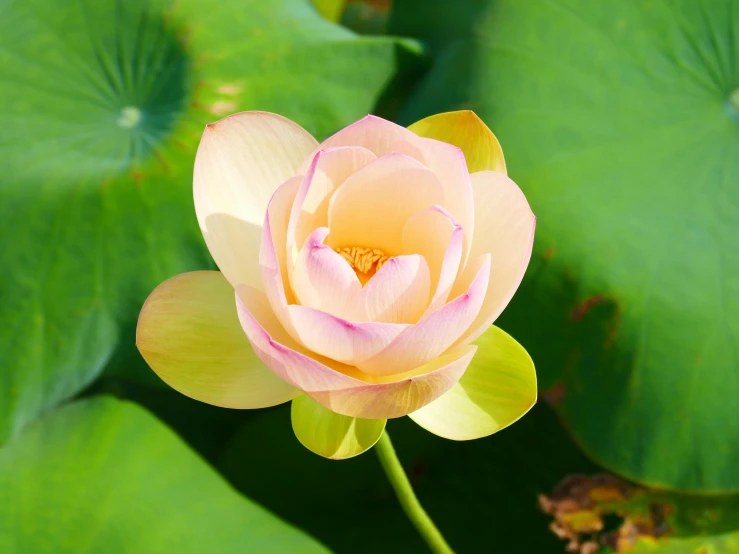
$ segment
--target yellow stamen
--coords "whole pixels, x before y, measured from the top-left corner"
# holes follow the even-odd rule
[[[336,252],[340,254],[355,271],[362,274],[366,277],[369,278],[381,268],[389,258],[383,251],[379,249],[356,247],[345,247],[343,248],[336,248]]]

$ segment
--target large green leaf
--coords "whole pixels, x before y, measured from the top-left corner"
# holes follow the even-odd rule
[[[662,554],[698,554],[703,547],[710,554],[729,554],[739,537],[739,495],[693,495],[648,489],[607,476],[586,477],[602,470],[587,461],[557,423],[552,410],[539,404],[523,420],[492,437],[468,442],[447,441],[423,431],[406,417],[388,422],[397,451],[425,507],[458,553],[485,551],[490,543],[506,554],[562,553],[566,544],[549,529],[551,521],[539,510],[538,504],[558,513],[558,534],[565,524],[581,544],[592,541],[621,546],[621,551]],[[289,521],[310,532],[338,553],[388,552],[421,552],[425,546],[402,513],[373,451],[340,463],[325,460],[302,447],[291,432],[290,409],[287,405],[267,410],[245,411],[224,410],[190,400],[172,390],[147,387],[126,381],[103,379],[98,386],[143,403],[176,430],[244,492]],[[612,552],[604,545],[599,554]],[[593,531],[593,522],[602,525]]]
[[[546,1],[492,0],[439,3],[425,11],[423,0],[398,0],[393,22],[394,32],[409,32],[432,43],[438,60],[406,109],[406,123],[434,112],[470,107],[483,117],[500,139],[512,177],[522,186],[538,218],[535,252],[524,285],[499,322],[530,351],[545,386],[583,448],[600,463],[637,481],[686,491],[739,491],[739,363],[739,103],[739,1],[679,0]]]
[[[326,553],[326,549],[257,505],[239,495],[168,429],[147,412],[133,404],[108,398],[98,398],[69,404],[34,424],[0,450],[0,551],[5,554],[186,553]]]
[[[0,443],[45,409],[79,391],[107,366],[113,371],[130,364],[146,374],[132,349],[134,321],[146,295],[160,282],[177,273],[212,266],[197,227],[191,197],[192,162],[203,124],[237,110],[256,109],[278,112],[295,120],[319,138],[367,113],[394,78],[404,46],[389,38],[362,38],[321,18],[308,0],[226,0],[214,3],[206,0],[8,0],[0,4],[0,157],[3,169],[0,175],[0,386]]]
[[[591,472],[595,469],[566,436],[549,407],[537,406],[519,422],[491,437],[474,441],[458,442],[442,439],[421,429],[407,417],[388,421],[388,427],[400,459],[423,505],[455,551],[461,554],[493,551],[508,554],[536,554],[562,551],[561,543],[548,529],[548,518],[538,510],[537,495],[548,491],[568,472]],[[355,554],[400,554],[424,552],[428,549],[403,513],[373,450],[354,458],[338,462],[322,458],[305,449],[292,434],[288,405],[254,413],[231,443],[218,467],[239,490],[310,533],[338,553]]]

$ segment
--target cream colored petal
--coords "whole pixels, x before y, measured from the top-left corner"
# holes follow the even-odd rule
[[[409,217],[443,200],[443,191],[437,178],[418,161],[400,154],[387,154],[370,163],[355,173],[336,191],[329,205],[329,226],[331,230],[327,243],[333,247],[356,247],[381,249],[387,256],[398,255],[402,247],[402,231]]]
[[[531,256],[536,220],[523,193],[515,183],[504,174],[492,171],[484,171],[471,175],[475,198],[476,218],[475,239],[472,246],[471,258],[490,254],[492,261],[490,273],[490,285],[483,305],[477,318],[468,331],[457,343],[461,344],[471,342],[481,335],[497,318],[509,302],[521,282]],[[463,290],[466,281],[472,273],[465,271],[453,289],[452,294],[457,290]]]
[[[232,408],[259,408],[281,404],[297,396],[300,392],[277,376],[257,357],[239,323],[233,299],[234,290],[219,271],[198,271],[177,276],[163,283],[153,291],[142,308],[137,327],[137,347],[149,365],[170,386],[189,397],[218,406]]]
[[[262,361],[283,379],[305,392],[323,406],[339,414],[366,419],[383,419],[403,416],[422,407],[440,396],[452,387],[463,373],[476,350],[476,346],[464,346],[450,350],[432,361],[403,374],[385,378],[376,378],[360,373],[356,368],[338,363],[310,352],[292,339],[275,317],[264,294],[256,289],[244,286],[238,288],[237,305],[240,321],[255,351]]]
[[[430,274],[428,265],[423,256],[415,254],[390,258],[356,295],[351,302],[345,317],[352,321],[370,321],[394,323],[417,323],[428,305],[430,293]]]
[[[448,212],[439,206],[433,206],[427,210],[410,218],[404,228],[402,238],[404,253],[417,253],[423,256],[427,262],[430,269],[430,289],[434,293],[425,313],[430,313],[441,307],[447,300],[458,274],[462,257],[464,230]]]
[[[444,201],[439,203],[464,229],[463,258],[466,261],[473,240],[474,224],[474,210],[472,189],[469,175],[463,154],[459,148],[436,140],[415,137],[412,141],[405,140],[392,145],[391,149],[419,160],[438,178],[444,192]]]
[[[495,170],[506,174],[506,167],[502,149],[497,139],[487,126],[473,111],[463,110],[432,115],[409,126],[409,130],[420,136],[449,143],[461,149],[464,154],[469,172],[473,173],[486,170]]]
[[[374,445],[378,441],[384,430],[386,419],[361,419],[338,414],[325,408],[305,394],[293,400],[291,408],[291,417],[293,429],[298,440],[307,448],[318,455],[332,459],[347,459],[363,453]]]
[[[537,397],[537,385],[534,364],[525,349],[504,331],[493,326],[477,339],[478,351],[462,377],[446,394],[408,416],[422,427],[439,436],[455,440],[470,440],[490,435],[517,421],[535,404]]]
[[[474,211],[468,170],[464,155],[458,147],[432,138],[424,138],[413,132],[398,125],[373,115],[369,115],[345,128],[323,142],[319,148],[326,148],[342,146],[361,146],[380,156],[393,152],[404,154],[419,161],[431,170],[438,178],[444,192],[444,198],[438,204],[443,205],[463,227],[466,233],[464,256],[465,261],[471,244],[474,225]]]
[[[268,201],[279,185],[296,174],[301,163],[317,146],[315,139],[298,125],[280,116],[264,112],[243,112],[228,117],[206,127],[196,155],[193,183],[195,207],[199,224],[211,254],[221,270],[233,286],[243,282],[258,287],[260,275],[257,263],[262,224]]]
[[[468,328],[475,319],[483,302],[488,285],[490,263],[488,258],[480,267],[468,290],[436,311],[426,316],[403,332],[386,348],[373,357],[357,363],[357,367],[363,372],[377,376],[386,376],[404,372],[428,362],[445,352]]]
[[[317,152],[307,170],[293,204],[287,234],[287,251],[292,254],[288,258],[288,275],[292,278],[292,261],[297,258],[297,252],[307,238],[316,228],[328,226],[328,211],[329,203],[334,192],[352,174],[376,158],[369,150],[359,147],[338,147]]]
[[[299,304],[319,310],[338,317],[346,317],[348,307],[354,302],[357,295],[362,290],[362,286],[355,272],[342,256],[323,243],[330,230],[325,227],[320,227],[309,236],[302,247],[295,267],[293,279],[294,292]]]

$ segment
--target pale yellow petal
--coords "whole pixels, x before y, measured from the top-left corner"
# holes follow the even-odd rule
[[[487,126],[473,111],[463,110],[432,115],[411,125],[408,129],[420,136],[446,142],[456,146],[461,149],[465,156],[467,167],[470,173],[486,170],[494,170],[506,173],[506,167],[502,149],[497,139]]]
[[[239,323],[233,289],[220,272],[210,271],[198,271],[177,276],[163,283],[153,291],[142,308],[137,327],[137,346],[143,357],[156,373],[170,386],[189,397],[214,405],[231,408],[261,408],[284,403],[301,393],[281,379],[264,364],[255,353]]]
[[[505,332],[496,327],[490,327],[474,344],[478,346],[477,353],[461,378],[448,392],[409,416],[422,427],[439,436],[455,440],[470,440],[490,435],[517,421],[535,404],[537,397],[536,375],[533,362],[524,348]]]
[[[313,452],[324,457],[334,459],[345,459],[361,454],[370,448],[378,441],[384,430],[386,419],[361,419],[338,414],[325,408],[305,394],[293,400],[291,408],[291,416],[293,429],[298,440],[307,448]]]

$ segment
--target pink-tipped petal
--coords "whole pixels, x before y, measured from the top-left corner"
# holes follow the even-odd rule
[[[301,180],[297,178],[286,181],[274,194],[270,201],[265,217],[258,261],[261,272],[261,283],[254,288],[264,290],[274,312],[284,327],[295,337],[295,333],[288,312],[288,302],[294,302],[294,295],[287,281],[285,266],[284,238],[290,209]]]
[[[377,156],[383,155],[391,151],[390,146],[400,141],[417,139],[415,134],[401,126],[374,115],[368,115],[362,119],[344,128],[322,142],[318,148],[322,149],[346,146],[357,146],[365,148]]]
[[[461,377],[475,352],[476,346],[463,346],[449,351],[434,360],[407,373],[386,378],[375,378],[363,374],[352,367],[320,357],[308,351],[291,338],[276,318],[264,294],[253,287],[242,286],[237,288],[237,310],[243,328],[254,350],[263,362],[285,381],[302,390],[323,406],[337,413],[357,418],[380,419],[399,417],[419,409],[440,396],[454,385]]]
[[[197,271],[176,276],[159,285],[147,299],[139,318],[136,337],[137,347],[151,368],[170,386],[189,397],[217,406],[232,408],[260,408],[280,404],[297,396],[300,392],[272,372],[256,355],[239,324],[233,300],[233,288],[219,271]]]
[[[362,290],[362,286],[355,272],[343,257],[327,246],[322,243],[330,231],[327,227],[320,227],[309,236],[301,250],[295,268],[293,278],[293,289],[299,304],[326,312],[338,317],[346,317],[347,308],[353,302],[356,295]]]
[[[346,318],[353,321],[370,321],[394,323],[416,323],[424,312],[428,304],[430,293],[430,273],[428,265],[423,256],[416,254],[390,258],[353,299],[346,314]]]
[[[290,265],[295,257],[297,250],[315,229],[328,226],[328,208],[332,195],[347,178],[362,167],[376,159],[375,155],[367,149],[359,147],[339,147],[318,151],[314,156],[303,179],[292,207],[287,233],[287,251],[293,254],[287,259]],[[293,267],[288,265],[288,270],[292,276]]]
[[[248,283],[258,287],[260,277],[257,263],[262,223],[268,201],[279,185],[296,174],[301,163],[317,146],[315,139],[298,125],[283,117],[265,112],[242,112],[228,117],[206,127],[196,155],[193,183],[195,207],[199,224],[213,258],[231,284]]]
[[[472,247],[471,258],[482,256],[487,254],[491,255],[490,284],[485,300],[478,316],[457,344],[468,343],[479,337],[497,318],[504,309],[520,284],[530,259],[533,245],[536,219],[523,193],[517,185],[504,174],[496,171],[484,171],[471,175],[475,198],[476,220],[475,238]],[[466,269],[453,289],[462,289],[471,272]]]
[[[380,249],[388,256],[399,254],[402,244],[402,230],[409,217],[443,200],[443,191],[437,178],[419,162],[405,155],[394,153],[385,155],[370,163],[355,173],[336,191],[329,205],[329,226],[332,231],[327,243],[335,247],[356,247]]]
[[[363,360],[373,356],[388,346],[409,325],[390,323],[366,322],[355,323],[306,306],[291,305],[288,309],[299,342],[316,354],[353,366]]]
[[[308,393],[312,398],[322,405],[337,413],[371,419],[401,417],[417,410],[444,394],[461,378],[476,352],[476,346],[469,345],[453,349],[409,373],[414,374],[419,372],[417,377],[411,377],[385,384],[376,384],[331,391],[316,391]]]
[[[285,246],[287,241],[288,225],[291,210],[302,182],[302,177],[298,176],[289,179],[278,188],[270,200],[265,216],[264,229],[261,241],[269,240],[268,244],[260,245],[259,264],[264,260],[268,260],[267,265],[279,271],[279,275],[275,271],[274,278],[279,277],[286,303],[293,303],[295,299],[288,277],[288,255]],[[263,288],[264,284],[256,287]],[[264,278],[262,267],[262,278]],[[262,247],[267,249],[262,251]]]
[[[357,364],[360,370],[371,375],[384,376],[400,373],[429,362],[447,350],[468,328],[477,316],[483,303],[488,285],[490,262],[489,256],[480,267],[468,290],[436,311],[427,315],[416,324],[411,326],[402,333],[385,349],[375,356]]]
[[[441,307],[447,300],[458,273],[462,256],[463,248],[464,230],[448,212],[439,206],[433,206],[427,210],[410,218],[406,224],[402,236],[404,252],[414,252],[422,255],[428,263],[431,273],[431,280],[430,284],[433,295],[425,313],[430,313]]]

